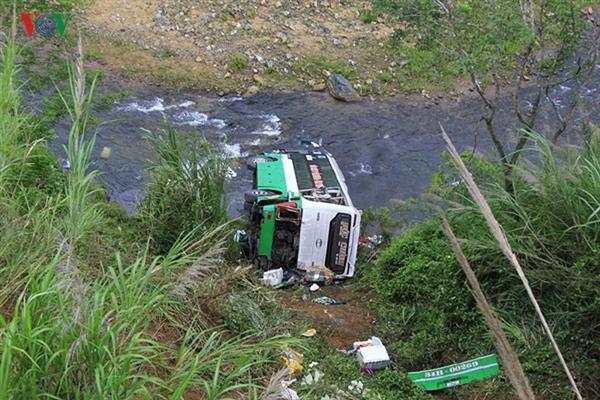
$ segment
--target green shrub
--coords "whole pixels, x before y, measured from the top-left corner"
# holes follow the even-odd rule
[[[240,71],[247,67],[247,60],[245,56],[243,54],[239,53],[234,53],[229,56],[228,64],[229,68],[235,71]]]
[[[227,216],[224,187],[226,172],[228,167],[225,159],[215,153],[206,139],[182,138],[175,129],[169,127],[160,133],[147,135],[158,155],[158,160],[150,169],[151,180],[138,214],[147,233],[152,239],[153,248],[160,253],[166,253],[179,237],[193,231],[200,235],[223,223]]]
[[[431,86],[450,87],[453,81],[471,71],[487,78],[495,61],[499,75],[512,80],[512,70],[518,62],[520,54],[531,44],[535,47],[539,46],[540,38],[532,34],[529,24],[524,20],[520,7],[516,7],[512,0],[491,1],[473,0],[446,3],[452,8],[452,23],[450,23],[441,3],[427,0],[373,0],[374,13],[383,13],[399,22],[401,26],[392,36],[390,42],[392,50],[400,60],[406,62],[406,67],[397,70],[406,89],[417,90]],[[557,48],[556,62],[551,66],[555,69],[570,55],[588,21],[579,10],[595,2],[586,0],[568,1],[561,0],[545,2],[535,0],[536,13],[543,2],[544,13],[542,22],[536,21],[545,27],[544,38],[546,46]]]
[[[554,148],[538,135],[532,135],[529,154],[535,154],[535,163],[525,161],[514,172],[514,194],[507,194],[500,182],[499,165],[463,154],[497,218],[502,225],[562,349],[584,391],[591,397],[600,387],[590,372],[598,367],[600,337],[595,327],[600,321],[600,281],[597,258],[600,253],[600,218],[600,136],[596,128],[588,126],[586,143],[580,148]],[[392,353],[404,368],[411,370],[434,367],[492,352],[491,339],[468,290],[462,270],[455,261],[438,219],[433,218],[402,234],[379,259],[375,265],[367,266],[363,281],[378,295],[379,327]],[[496,310],[536,392],[548,398],[569,398],[568,382],[514,270],[500,251],[479,210],[472,202],[458,176],[449,164],[445,164],[434,178],[432,190],[455,207],[458,201],[462,206],[447,210],[451,226],[462,241],[462,247],[492,305]],[[484,390],[492,397],[508,388],[498,381],[492,381]],[[457,391],[477,393],[478,386],[470,385]]]

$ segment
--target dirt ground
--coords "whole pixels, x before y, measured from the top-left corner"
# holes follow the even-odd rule
[[[311,328],[317,329],[317,335],[322,338],[333,347],[339,349],[349,349],[354,342],[369,339],[372,334],[372,330],[375,320],[367,305],[368,297],[363,293],[356,292],[352,287],[341,285],[337,286],[324,286],[316,292],[311,292],[305,287],[298,291],[284,290],[277,293],[283,304],[296,313],[298,317],[309,323]],[[348,303],[341,305],[325,305],[317,304],[312,300],[322,296],[327,296],[339,301],[345,301]],[[302,295],[308,295],[309,299],[303,300]]]
[[[331,68],[345,68],[352,73],[354,86],[369,90],[386,85],[376,78],[384,72],[393,71],[394,62],[386,48],[389,35],[398,27],[381,19],[365,24],[360,18],[370,7],[370,1],[244,0],[240,1],[230,0],[96,0],[86,9],[80,24],[87,33],[87,45],[107,67],[137,79],[143,77],[168,84],[200,87],[209,90],[244,93],[251,85],[263,89],[311,89],[319,86]],[[234,59],[241,55],[245,62]]]

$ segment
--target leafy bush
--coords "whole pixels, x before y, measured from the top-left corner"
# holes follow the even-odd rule
[[[158,155],[158,161],[150,168],[151,180],[146,195],[140,207],[139,215],[148,235],[152,238],[153,247],[160,253],[166,253],[177,238],[194,230],[199,235],[224,222],[227,216],[225,198],[224,185],[227,168],[227,163],[222,157],[214,153],[209,143],[203,138],[195,139],[181,137],[175,129],[170,127],[160,133],[147,135]]]
[[[472,70],[480,76],[491,72],[494,61],[500,75],[512,79],[511,71],[521,53],[530,45],[539,46],[539,38],[532,34],[531,28],[520,7],[510,0],[493,1],[471,0],[455,2],[420,0],[373,0],[374,13],[384,13],[400,22],[402,27],[395,32],[390,41],[392,49],[406,65],[397,71],[406,79],[402,80],[407,89],[415,90],[429,86],[433,83],[449,86],[453,80]],[[546,27],[544,37],[548,46],[557,48],[557,64],[570,54],[586,22],[585,16],[581,15],[580,10],[593,2],[585,0],[571,1],[557,0],[544,2],[543,23]],[[451,7],[452,22],[449,21],[444,7]],[[535,1],[536,19],[542,1]]]
[[[600,321],[600,278],[598,272],[600,221],[600,135],[595,127],[586,127],[587,137],[584,147],[560,149],[552,147],[538,135],[533,135],[529,153],[536,162],[524,161],[515,171],[514,194],[508,194],[500,183],[497,164],[472,158],[473,172],[522,265],[559,344],[583,389],[591,398],[600,388],[591,371],[598,368],[600,338],[595,327]],[[465,283],[465,279],[440,228],[440,221],[434,218],[405,233],[365,272],[366,282],[379,296],[380,328],[390,343],[389,348],[405,368],[430,368],[494,351],[489,336]],[[571,398],[566,378],[516,275],[498,248],[481,215],[468,196],[456,172],[444,167],[434,180],[435,192],[455,207],[447,210],[450,222],[458,237],[464,239],[462,246],[491,303],[495,307],[537,393],[548,398]],[[497,382],[485,390],[496,394],[507,388]],[[476,385],[458,390],[478,390]]]

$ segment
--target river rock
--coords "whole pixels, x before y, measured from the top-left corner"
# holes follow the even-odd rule
[[[316,83],[312,85],[312,90],[315,91],[320,92],[325,90],[326,89],[326,85],[323,83]]]
[[[248,88],[245,93],[245,96],[248,97],[252,96],[258,93],[259,92],[259,88],[257,86],[253,85],[249,87]]]
[[[330,75],[327,81],[326,85],[329,92],[332,97],[338,100],[349,102],[348,101],[358,100],[359,96],[349,81],[341,75],[335,73]]]

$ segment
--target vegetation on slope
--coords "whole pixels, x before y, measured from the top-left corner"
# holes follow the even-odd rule
[[[530,151],[536,162],[522,161],[514,176],[514,193],[507,193],[502,185],[500,168],[496,163],[465,156],[485,195],[525,270],[531,285],[580,386],[589,398],[596,398],[600,392],[598,381],[600,299],[598,262],[600,223],[600,132],[589,125],[585,131],[585,143],[582,148],[554,148],[539,136],[534,136]],[[366,272],[362,282],[379,295],[377,306],[382,318],[379,328],[387,339],[395,360],[408,370],[418,370],[494,352],[490,336],[467,288],[464,276],[454,257],[439,220],[435,218],[419,224],[402,234]],[[485,291],[502,320],[510,340],[514,345],[536,392],[544,398],[567,399],[574,397],[563,371],[514,271],[503,256],[478,209],[471,201],[463,185],[454,186],[458,176],[449,163],[441,171],[432,190],[443,198],[450,207],[447,211],[450,222],[458,237],[464,239],[463,248]],[[484,392],[495,398],[510,390],[508,384],[498,380],[454,390],[457,397]]]
[[[101,189],[94,182],[95,172],[90,170],[90,153],[94,141],[87,122],[93,97],[94,79],[86,79],[80,54],[75,62],[70,64],[69,96],[61,99],[72,120],[66,151],[70,165],[63,171],[48,150],[47,142],[52,133],[21,102],[18,59],[20,53],[11,35],[0,52],[0,266],[0,399],[67,398],[95,399],[162,398],[178,399],[195,394],[207,399],[220,399],[230,397],[257,398],[273,371],[283,348],[295,342],[286,336],[273,335],[262,337],[253,332],[219,328],[226,319],[226,307],[207,308],[200,295],[213,299],[219,296],[213,291],[246,282],[247,269],[234,275],[231,268],[223,263],[224,241],[232,232],[222,221],[225,214],[222,183],[212,184],[220,175],[190,175],[190,166],[211,165],[178,153],[175,160],[163,153],[158,169],[183,188],[192,187],[191,196],[177,202],[182,209],[193,209],[195,189],[216,200],[211,211],[222,218],[205,219],[203,215],[191,215],[190,225],[179,235],[168,236],[160,256],[136,232],[138,226],[156,226],[150,217],[128,218],[107,203]],[[156,196],[157,186],[151,186],[149,197]],[[175,162],[187,167],[172,171]]]

